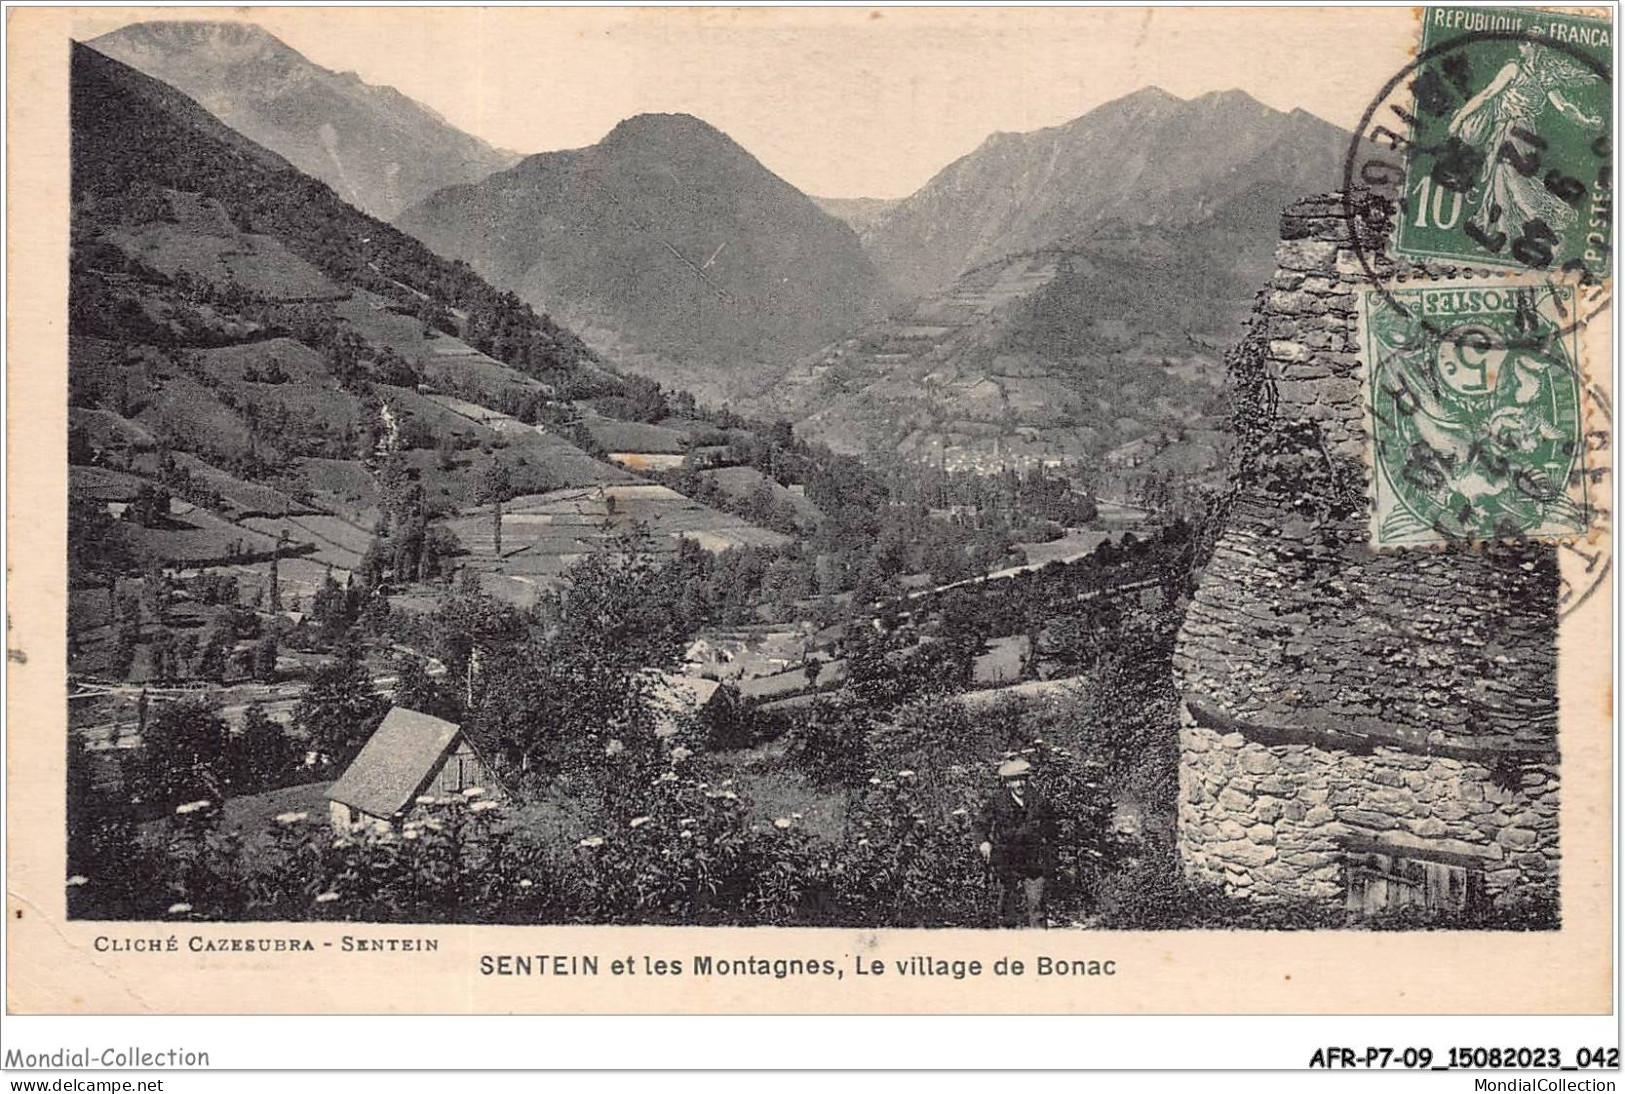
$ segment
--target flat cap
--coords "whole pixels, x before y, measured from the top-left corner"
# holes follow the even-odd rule
[[[1025,776],[1031,771],[1031,764],[1026,759],[1018,757],[1006,761],[998,766],[997,773],[1000,778],[1012,778]]]

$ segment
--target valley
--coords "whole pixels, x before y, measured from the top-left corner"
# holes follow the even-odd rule
[[[205,918],[309,917],[297,884],[335,885],[322,915],[409,921],[993,925],[966,818],[1000,758],[1030,756],[1072,819],[1053,906],[1057,926],[1143,925],[1146,877],[1169,891],[1174,784],[1172,643],[1222,512],[1232,459],[1225,355],[1268,264],[1272,192],[1202,186],[1158,192],[1175,215],[1093,217],[1041,202],[1081,181],[1053,178],[1025,196],[1020,231],[993,193],[1021,140],[1000,137],[927,187],[901,201],[809,199],[715,127],[687,114],[637,114],[591,147],[529,156],[463,155],[467,178],[404,180],[404,173],[312,153],[290,116],[342,116],[341,135],[432,130],[392,96],[363,92],[249,28],[142,25],[97,40],[148,75],[88,45],[74,48],[69,413],[69,750],[76,915],[102,919],[154,914],[127,864],[160,879]],[[1266,158],[1306,124],[1251,102],[1138,96],[1026,141],[1056,163],[1121,135],[1121,116],[1156,118],[1175,136],[1218,121],[1259,130],[1245,151]],[[361,888],[281,856],[353,847],[372,869],[409,838],[428,848],[467,822],[479,837],[451,857],[483,895],[439,909],[405,880]],[[417,736],[440,743],[396,809],[344,797],[373,762]],[[299,105],[244,114],[245,85],[278,72]],[[919,242],[922,209],[975,246]],[[173,847],[201,840],[183,876]],[[731,874],[701,885],[713,853]]]

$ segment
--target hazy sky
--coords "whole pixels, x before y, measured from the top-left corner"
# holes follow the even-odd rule
[[[495,145],[526,153],[592,144],[626,116],[642,112],[691,112],[725,131],[774,171],[806,192],[823,196],[904,196],[996,131],[1024,131],[1065,122],[1102,103],[1150,84],[1184,97],[1238,86],[1277,109],[1301,107],[1341,126],[1352,127],[1371,98],[1403,64],[1418,35],[1412,8],[1376,9],[574,9],[170,9],[160,14],[87,11],[84,38],[139,18],[230,18],[255,20],[317,63],[397,88]]]

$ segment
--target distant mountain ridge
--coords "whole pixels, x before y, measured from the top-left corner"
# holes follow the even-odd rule
[[[403,213],[397,222],[446,256],[465,260],[490,280],[584,332],[606,330],[631,349],[710,370],[727,371],[765,362],[787,363],[877,315],[886,299],[885,284],[851,229],[766,168],[728,136],[695,117],[679,114],[650,114],[627,119],[591,148],[537,154],[481,182],[445,189]]]
[[[903,200],[899,198],[871,198],[867,197],[845,198],[831,198],[811,196],[812,200],[826,212],[844,221],[860,234]]]
[[[1219,348],[1235,338],[1257,291],[1270,278],[1280,210],[1304,193],[1335,189],[1350,135],[1302,111],[1279,112],[1236,90],[1185,100],[1149,87],[1060,126],[1024,134],[998,134],[859,228],[867,251],[909,303],[797,365],[765,396],[802,434],[848,452],[880,452],[981,471],[1048,463],[1127,483],[1150,473],[1190,478],[1222,474],[1224,373]]]
[[[168,21],[135,23],[94,39],[91,47],[179,90],[248,138],[282,156],[301,171],[328,184],[351,205],[382,219],[390,219],[410,204],[445,186],[474,181],[512,164],[518,158],[456,128],[432,110],[389,87],[368,85],[353,72],[337,73],[317,65],[254,23]]]
[[[1023,134],[994,133],[978,149],[947,166],[917,192],[887,210],[861,231],[865,247],[890,282],[905,295],[916,296],[943,289],[962,273],[987,261],[1058,244],[1086,247],[1099,234],[1122,226],[1165,229],[1206,224],[1233,202],[1248,203],[1259,190],[1296,194],[1326,189],[1335,179],[1327,171],[1346,152],[1348,134],[1308,113],[1277,111],[1236,90],[1212,93],[1187,101],[1152,86],[1101,106],[1066,124]]]

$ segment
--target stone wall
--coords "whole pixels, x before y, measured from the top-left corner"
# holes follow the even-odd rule
[[[1295,204],[1283,217],[1276,278],[1260,297],[1239,367],[1256,369],[1258,413],[1235,502],[1182,627],[1174,659],[1181,697],[1179,847],[1187,872],[1247,898],[1343,900],[1350,856],[1371,851],[1468,870],[1492,901],[1554,887],[1558,859],[1555,653],[1557,577],[1554,550],[1538,545],[1372,551],[1366,545],[1363,379],[1357,341],[1356,290],[1368,278],[1352,244],[1358,232],[1368,253],[1380,254],[1388,225],[1385,203],[1363,195],[1347,204],[1335,196]],[[1447,273],[1379,262],[1384,277]]]

